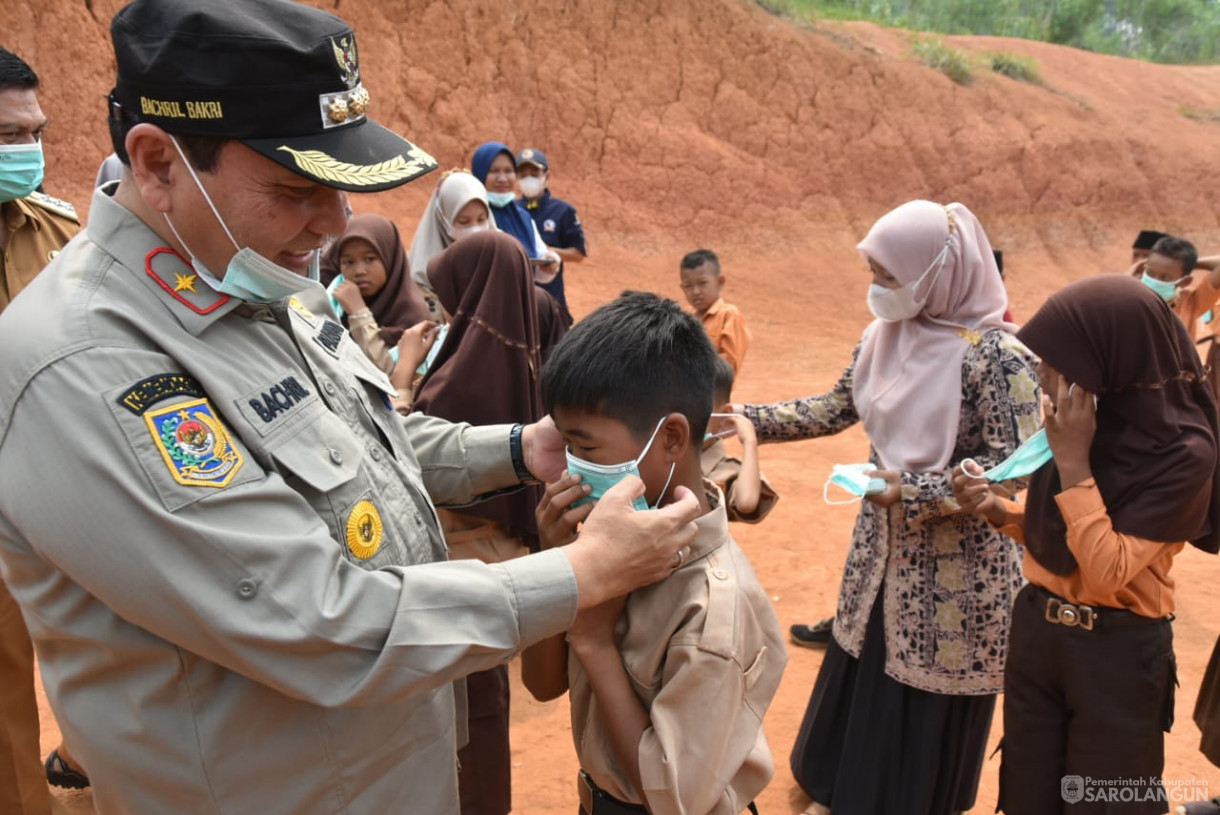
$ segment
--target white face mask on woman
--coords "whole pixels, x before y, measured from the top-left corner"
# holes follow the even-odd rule
[[[489,230],[491,225],[485,223],[461,227],[453,227],[451,230],[452,237],[455,242],[470,235]]]
[[[868,307],[875,317],[886,322],[896,322],[916,317],[922,310],[943,269],[952,241],[952,232],[943,249],[916,281],[900,287],[892,289],[875,284],[870,285],[867,297]],[[927,276],[935,272],[922,297],[916,295],[922,283]]]

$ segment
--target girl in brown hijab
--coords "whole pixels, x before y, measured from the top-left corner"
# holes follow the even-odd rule
[[[336,309],[353,338],[376,366],[391,375],[402,357],[403,366],[413,371],[419,366],[430,347],[428,336],[433,333],[427,306],[410,276],[406,254],[397,227],[386,217],[374,213],[352,217],[345,233],[328,247],[321,266],[336,273],[328,289],[340,308]]]
[[[539,383],[542,353],[540,339],[537,292],[528,258],[517,240],[503,233],[488,231],[465,237],[433,258],[427,266],[430,285],[451,318],[445,339],[418,392],[414,409],[432,416],[471,424],[530,423],[543,417]],[[509,812],[511,805],[511,756],[508,737],[508,681],[505,667],[467,676],[469,743],[459,751],[459,786],[463,814],[498,815]],[[538,537],[534,511],[542,495],[540,487],[531,486],[457,511],[438,510],[452,558],[475,558],[494,563],[520,555],[537,546]]]
[[[1172,724],[1175,665],[1172,647],[1173,558],[1189,543],[1214,554],[1220,544],[1217,407],[1186,329],[1160,297],[1130,277],[1111,275],[1080,280],[1052,296],[1017,335],[1039,357],[1046,435],[1053,458],[1033,473],[1025,506],[998,498],[984,479],[957,473],[953,489],[963,509],[984,514],[997,527],[1027,544],[1023,571],[1030,582],[1016,598],[1005,674],[1004,729],[1000,809],[1010,815],[1065,812],[1164,813],[1169,801],[1159,781],[1164,761],[1163,732]],[[1106,801],[1114,789],[1122,789],[1124,801]]]

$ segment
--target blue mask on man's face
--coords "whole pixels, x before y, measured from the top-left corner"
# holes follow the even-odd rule
[[[567,466],[569,474],[580,474],[583,483],[591,488],[590,494],[572,504],[577,507],[590,501],[599,499],[612,487],[628,475],[641,476],[637,465],[644,459],[664,422],[663,418],[658,423],[647,443],[636,459],[616,465],[602,465],[586,461],[573,455],[570,450],[566,451]],[[668,489],[676,468],[674,461],[666,482],[657,500],[658,506]],[[649,507],[645,496],[638,496],[633,503],[635,510],[645,510],[657,507]]]
[[[26,144],[0,145],[0,202],[7,202],[30,196],[43,181],[45,165],[41,142]]]

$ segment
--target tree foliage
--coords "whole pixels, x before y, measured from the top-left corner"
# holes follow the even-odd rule
[[[1220,0],[789,0],[767,4],[811,16],[844,19],[867,19],[886,25],[947,34],[980,34],[1025,38],[1062,44],[1105,53],[1169,63],[1214,63],[1220,61]]]

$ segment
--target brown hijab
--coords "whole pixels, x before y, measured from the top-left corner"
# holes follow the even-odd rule
[[[464,237],[431,259],[427,266],[429,280],[443,307],[452,317],[444,344],[421,385],[413,409],[432,416],[478,425],[502,423],[531,423],[543,417],[539,380],[541,364],[538,311],[530,261],[516,238],[500,232],[488,231]],[[501,496],[462,509],[463,513],[500,522],[515,536],[520,536],[534,550],[538,543],[534,511],[542,496],[541,487],[528,487],[511,495]]]
[[[1097,395],[1097,430],[1090,452],[1091,469],[1116,531],[1141,538],[1169,543],[1187,541],[1212,554],[1220,548],[1220,463],[1217,407],[1196,352],[1183,325],[1161,298],[1132,277],[1102,274],[1072,284],[1052,295],[1016,336],[1066,379]],[[1041,565],[1058,575],[1071,574],[1078,566],[1066,543],[1066,525],[1053,497],[1061,490],[1057,468],[1052,460],[1031,476],[1025,534],[1027,548]]]
[[[380,257],[386,270],[386,284],[367,304],[380,328],[379,337],[391,348],[397,344],[404,331],[419,322],[430,319],[430,312],[427,305],[409,273],[407,257],[397,226],[386,217],[374,214],[361,214],[350,219],[346,232],[328,247],[320,265],[331,280],[340,273],[340,256],[343,246],[354,238],[362,239],[371,244]],[[347,325],[347,315],[342,320]]]

